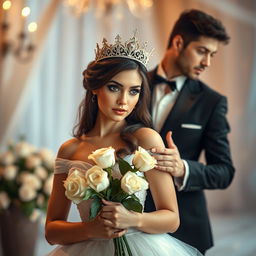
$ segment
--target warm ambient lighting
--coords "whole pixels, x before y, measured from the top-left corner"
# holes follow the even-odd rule
[[[28,7],[24,7],[21,12],[21,13],[23,17],[27,17],[30,13],[30,8]]]
[[[4,11],[5,10],[6,11],[10,9],[12,4],[11,1],[4,1],[2,5]]]
[[[28,31],[32,33],[36,31],[37,29],[37,23],[33,22],[31,22],[28,26]]]
[[[149,8],[153,6],[153,0],[66,0],[66,4],[70,7],[71,10],[74,15],[79,16],[83,13],[84,13],[88,12],[91,8],[95,9],[96,13],[105,14],[107,13],[115,7],[123,5],[126,5],[132,14],[136,16],[140,17],[142,12]],[[122,17],[122,16],[119,11],[116,16]]]
[[[18,34],[16,40],[10,39],[10,29],[11,27],[8,19],[8,15],[11,11],[12,6],[12,2],[7,0],[3,2],[2,7],[4,13],[3,20],[1,25],[2,33],[1,32],[2,38],[0,47],[1,51],[1,56],[4,57],[9,53],[13,53],[18,60],[25,61],[29,60],[32,56],[35,48],[31,38],[32,34],[37,30],[37,25],[35,22],[31,22],[26,28],[26,20],[29,15],[31,11],[29,7],[24,7],[21,11],[22,21],[21,21],[23,25],[20,32]]]

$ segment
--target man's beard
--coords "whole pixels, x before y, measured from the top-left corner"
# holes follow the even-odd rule
[[[197,80],[198,78],[199,80],[199,75],[192,74],[193,67],[192,69],[187,62],[187,58],[185,57],[184,50],[182,50],[176,60],[175,65],[176,63],[176,68],[179,70],[180,74],[185,76],[191,79]]]

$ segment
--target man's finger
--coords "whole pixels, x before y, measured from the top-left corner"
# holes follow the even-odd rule
[[[167,155],[172,155],[176,153],[176,150],[171,148],[166,148],[154,147],[156,148],[152,148],[151,151],[152,152],[154,153],[154,156],[158,156],[158,154]]]
[[[153,169],[160,171],[168,172],[168,173],[172,174],[172,173],[174,170],[174,168],[172,167],[161,166],[157,166]]]
[[[172,138],[172,131],[168,131],[170,132],[167,132],[166,139],[168,147],[168,148],[173,149],[177,148],[176,147],[176,146]]]
[[[176,154],[174,153],[171,154],[163,155],[164,154],[160,155],[154,155],[154,157],[158,162],[161,161],[174,161],[176,158]]]
[[[175,167],[176,165],[177,164],[172,162],[174,161],[163,160],[159,160],[161,161],[157,161],[157,165],[156,166],[171,167]]]

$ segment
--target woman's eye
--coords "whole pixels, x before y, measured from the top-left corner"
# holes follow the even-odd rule
[[[107,86],[110,91],[115,92],[119,91],[119,87],[115,85],[109,85]]]
[[[136,95],[140,93],[140,89],[131,89],[130,92],[131,95]]]

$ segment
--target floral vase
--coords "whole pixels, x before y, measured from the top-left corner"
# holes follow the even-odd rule
[[[9,209],[5,210],[0,213],[0,222],[1,240],[1,244],[3,256],[34,256],[35,254],[36,244],[38,236],[39,222],[32,222],[29,218],[24,215],[18,207],[12,206]]]

